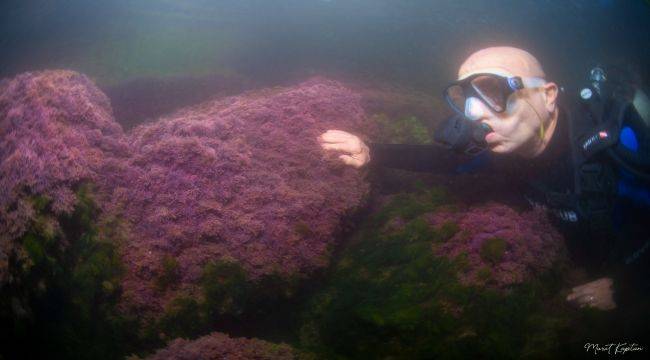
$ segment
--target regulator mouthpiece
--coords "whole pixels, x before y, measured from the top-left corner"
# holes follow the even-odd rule
[[[472,156],[476,156],[486,150],[485,136],[493,130],[488,126],[471,120],[457,114],[448,118],[440,124],[438,128],[434,133],[435,140],[440,144],[454,151]]]

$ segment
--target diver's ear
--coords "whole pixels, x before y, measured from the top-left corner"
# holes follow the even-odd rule
[[[543,87],[544,103],[546,110],[550,113],[552,113],[556,110],[558,91],[558,85],[552,82],[548,82]]]

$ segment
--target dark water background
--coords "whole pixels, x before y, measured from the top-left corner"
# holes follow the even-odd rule
[[[184,76],[217,73],[237,73],[257,81],[279,83],[304,74],[328,72],[390,81],[438,92],[442,84],[456,77],[457,67],[467,55],[479,48],[491,45],[513,45],[527,49],[540,59],[550,78],[565,84],[581,80],[589,67],[597,63],[622,63],[635,69],[647,84],[650,59],[650,6],[644,0],[514,0],[480,1],[297,0],[189,1],[154,0],[137,1],[117,0],[101,2],[80,0],[62,1],[37,0],[25,1],[2,1],[0,28],[0,76],[5,77],[29,70],[59,68],[69,68],[88,74],[101,85],[113,84],[137,77],[180,75]]]

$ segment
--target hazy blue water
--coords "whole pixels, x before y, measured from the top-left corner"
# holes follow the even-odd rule
[[[104,2],[75,0],[69,1],[3,1],[0,25],[0,76],[8,76],[27,70],[63,67],[83,71],[101,83],[112,83],[138,76],[154,76],[234,72],[260,80],[279,82],[293,74],[333,72],[391,80],[439,91],[438,86],[455,77],[457,65],[472,51],[488,45],[506,44],[526,48],[540,59],[550,77],[564,83],[583,78],[586,69],[598,62],[624,62],[638,68],[647,82],[650,59],[650,6],[644,0],[524,0],[470,1],[306,0],[144,1],[115,0]]]
[[[311,74],[331,74],[370,79],[411,86],[438,94],[448,81],[455,79],[458,66],[472,52],[486,46],[507,45],[525,48],[539,58],[551,80],[570,86],[584,80],[589,69],[595,64],[615,64],[632,69],[647,87],[650,77],[650,6],[648,1],[638,0],[392,0],[115,0],[105,1],[83,0],[3,0],[0,6],[0,77],[9,77],[25,71],[64,68],[73,69],[88,75],[100,85],[110,87],[139,77],[195,76],[235,74],[262,84],[275,84]],[[289,324],[277,324],[273,318],[271,330],[288,332]],[[246,325],[244,331],[258,331],[259,324]],[[282,315],[292,310],[277,311]]]

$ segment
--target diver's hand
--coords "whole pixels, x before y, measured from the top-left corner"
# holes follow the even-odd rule
[[[358,137],[345,131],[335,130],[329,130],[319,136],[318,140],[323,149],[339,151],[344,153],[338,157],[346,164],[358,168],[362,167],[370,161],[370,152],[368,146]]]
[[[567,301],[572,302],[581,307],[593,307],[602,310],[610,310],[616,308],[616,305],[613,299],[613,293],[612,286],[613,282],[611,278],[603,278],[578,286],[573,288],[571,293],[566,297]]]

